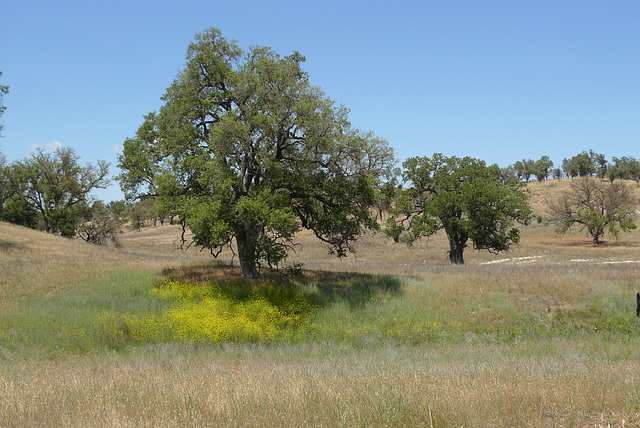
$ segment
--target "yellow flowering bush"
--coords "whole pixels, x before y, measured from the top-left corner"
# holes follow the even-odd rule
[[[269,291],[268,287],[255,289],[248,292],[240,290],[244,295],[240,298],[217,284],[204,285],[170,280],[157,285],[152,292],[158,297],[172,302],[171,307],[158,314],[130,315],[107,312],[100,314],[98,320],[103,332],[111,341],[130,340],[141,342],[175,341],[190,342],[206,341],[216,343],[274,341],[290,338],[293,330],[312,309],[311,303],[300,293],[279,293]]]

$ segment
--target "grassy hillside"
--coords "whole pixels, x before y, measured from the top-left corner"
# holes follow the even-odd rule
[[[522,244],[509,252],[496,255],[467,249],[464,267],[448,264],[446,240],[442,233],[408,248],[379,234],[365,236],[357,243],[357,254],[339,262],[308,233],[302,232],[290,261],[304,263],[306,278],[285,281],[276,274],[257,284],[234,280],[237,270],[230,269],[231,251],[221,255],[223,265],[210,263],[211,255],[196,249],[178,250],[180,228],[172,225],[122,233],[120,249],[98,247],[0,223],[0,426],[494,426],[640,426],[640,322],[635,315],[635,293],[640,291],[640,230],[621,235],[619,241],[606,236],[604,244],[596,248],[586,234],[576,231],[560,238],[544,220],[522,228]],[[544,217],[544,201],[565,189],[570,181],[530,183],[533,210]]]

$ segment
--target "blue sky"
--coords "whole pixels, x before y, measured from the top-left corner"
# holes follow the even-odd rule
[[[548,156],[556,163],[590,148],[611,157],[640,156],[640,2],[635,0],[517,1],[328,1],[316,2],[282,1],[58,1],[4,0],[1,5],[0,52],[1,84],[11,86],[3,101],[7,109],[1,120],[5,126],[0,151],[11,161],[27,157],[34,147],[72,147],[84,162],[110,161],[112,174],[117,174],[117,152],[125,138],[133,136],[145,113],[159,109],[161,96],[184,65],[185,51],[196,33],[215,26],[245,49],[251,45],[270,46],[283,56],[297,50],[307,57],[305,67],[312,81],[337,102],[350,108],[352,125],[387,139],[401,160],[440,152],[446,155],[471,156],[504,166],[525,158]],[[109,190],[95,194],[106,201],[123,198],[116,182]]]

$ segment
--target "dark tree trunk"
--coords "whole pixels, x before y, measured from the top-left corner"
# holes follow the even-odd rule
[[[257,265],[257,245],[256,234],[252,232],[252,228],[245,225],[243,227],[239,227],[236,233],[236,239],[238,250],[239,261],[241,268],[241,273],[243,278],[254,279],[258,278]]]
[[[589,232],[593,238],[593,241],[594,245],[598,246],[600,243],[600,237],[604,235],[604,232],[600,232],[600,231],[594,228],[595,229],[588,229]]]
[[[256,264],[248,261],[242,257],[242,252],[240,252],[239,255],[241,270],[242,277],[249,279],[254,279],[258,278],[258,274]]]
[[[455,239],[454,237],[448,237],[450,246],[449,257],[452,264],[464,264],[463,252],[466,245],[466,240]]]

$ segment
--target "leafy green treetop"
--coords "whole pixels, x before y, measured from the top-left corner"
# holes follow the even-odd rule
[[[90,203],[90,192],[95,189],[105,188],[109,185],[108,172],[108,163],[99,160],[97,165],[88,164],[84,167],[78,163],[79,158],[71,148],[61,148],[52,153],[39,149],[30,157],[12,164],[9,170],[10,185],[16,196],[28,206],[38,213],[44,230],[49,233],[60,233],[64,236],[70,237],[75,235],[75,227],[86,209],[86,205]]]
[[[576,155],[570,159],[564,159],[562,165],[565,175],[573,178],[576,177],[583,177],[590,176],[597,171],[596,170],[591,158],[587,152],[583,152],[577,155]]]
[[[295,233],[302,227],[310,229],[338,256],[344,256],[363,229],[377,227],[369,208],[376,203],[375,186],[380,176],[394,162],[393,151],[384,140],[351,128],[345,107],[337,106],[317,87],[311,85],[302,66],[305,58],[297,52],[283,58],[267,47],[252,47],[245,53],[233,42],[222,37],[219,30],[212,28],[198,35],[187,51],[186,65],[162,98],[164,103],[159,112],[148,114],[134,137],[126,140],[119,161],[121,186],[129,197],[158,196],[162,211],[176,215],[194,234],[194,242],[216,254],[235,240],[243,277],[256,278],[260,264],[276,265],[285,259]]]
[[[534,174],[539,182],[542,182],[546,180],[550,174],[554,165],[553,160],[552,162],[548,156],[543,156],[535,162],[533,167],[534,171]]]
[[[513,226],[514,221],[526,222],[530,216],[531,210],[528,204],[528,196],[524,189],[525,184],[512,177],[503,184],[498,166],[487,167],[484,161],[472,158],[445,157],[437,152],[431,157],[413,157],[404,162],[403,180],[411,185],[406,191],[400,192],[394,208],[393,217],[388,219],[385,232],[397,241],[403,236],[409,246],[418,238],[431,235],[442,229],[446,232],[449,242],[449,257],[452,264],[464,264],[463,253],[470,239],[477,250],[487,250],[495,253],[506,250],[520,239],[519,230]]]
[[[607,176],[612,183],[616,179],[621,179],[634,180],[640,184],[640,162],[635,158],[628,156],[624,156],[620,158],[614,157],[612,158],[613,164],[607,171]]]

